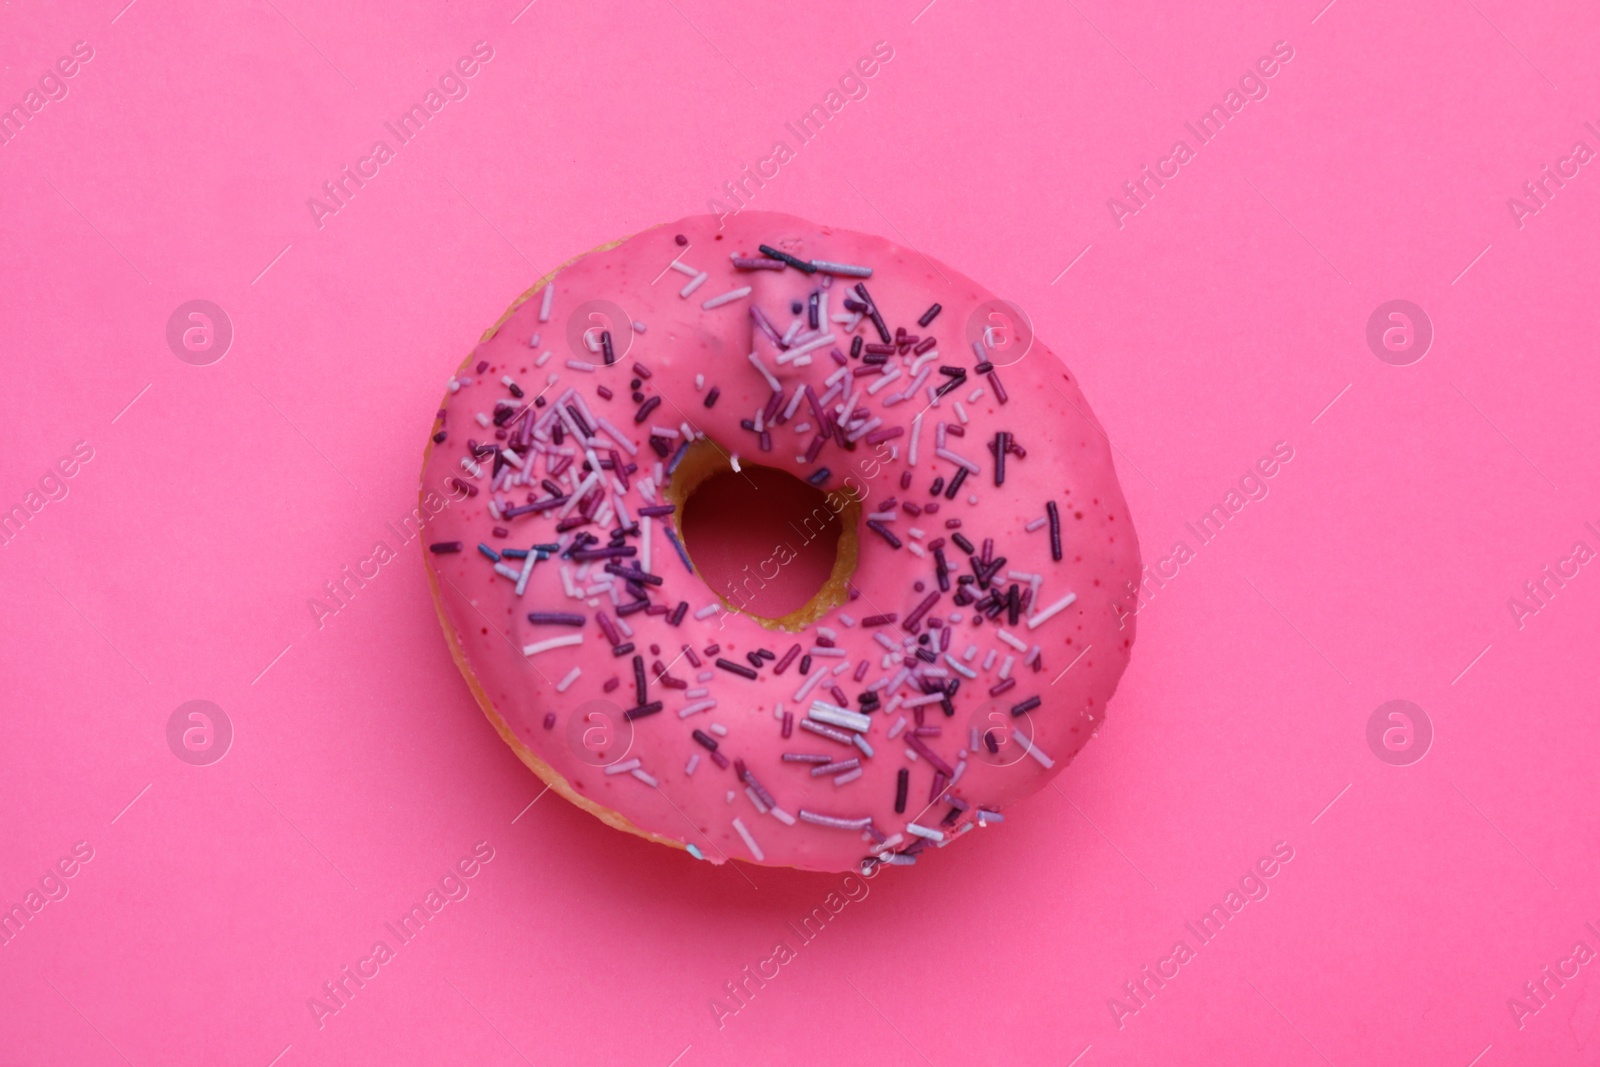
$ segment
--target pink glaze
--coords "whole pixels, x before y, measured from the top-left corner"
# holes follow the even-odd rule
[[[1112,602],[1139,573],[1139,551],[1105,436],[1064,365],[1037,340],[1024,353],[1002,333],[989,354],[1008,399],[1000,403],[992,379],[978,373],[967,321],[992,294],[955,271],[885,239],[750,211],[724,221],[701,215],[647,231],[558,271],[547,320],[537,291],[465,360],[452,384],[424,472],[424,503],[457,477],[477,493],[437,512],[422,539],[429,545],[462,542],[460,553],[426,553],[464,664],[513,734],[577,794],[622,815],[638,830],[687,845],[717,863],[729,857],[814,870],[850,870],[872,855],[905,864],[1047,784],[1093,735],[1129,658],[1135,626]],[[564,564],[580,588],[612,579],[613,589],[579,600],[567,594],[559,557],[535,563],[522,592],[480,550],[559,543],[564,554],[584,531],[609,544],[619,501],[631,520],[661,499],[649,433],[686,424],[747,464],[775,467],[805,479],[828,467],[824,491],[847,485],[864,500],[854,598],[800,633],[777,632],[725,607],[675,549],[676,515],[652,518],[648,570],[663,582],[645,589],[651,605],[689,605],[680,622],[640,609],[620,619],[646,668],[647,700],[665,707],[627,724],[619,713],[637,704],[632,654],[616,655],[596,616],[603,611],[613,626],[634,595],[600,561]],[[836,338],[796,360],[755,324],[753,306],[783,335],[826,272],[735,269],[729,255],[756,256],[762,243],[801,258],[872,267],[871,278],[834,277],[825,290],[830,319],[863,280],[890,331],[938,339],[928,378],[913,397],[896,401],[918,357],[901,344],[886,363],[901,376],[868,395],[878,376],[854,376],[863,361],[846,357],[847,437],[869,419],[883,419],[847,452],[832,438],[807,462],[818,423],[806,399],[785,419],[795,388],[807,382],[821,399],[855,336],[882,343],[872,320],[822,323]],[[488,507],[549,499],[548,479],[569,496],[586,475],[582,449],[568,464],[549,452],[556,408],[576,403],[603,466],[636,464],[622,493],[611,483],[589,510],[596,520],[557,535],[558,518],[581,513],[563,506],[496,520]],[[1031,593],[1031,573],[1042,580],[1015,625],[1005,611],[975,624],[977,604],[955,605],[959,575],[975,573],[953,534],[1005,558],[996,587]],[[569,320],[590,300],[608,300],[625,311],[580,318],[626,337],[625,320],[645,325],[614,365],[569,340]],[[847,696],[845,720],[861,725],[862,694],[877,689],[863,731],[829,722],[825,729],[862,738],[873,753],[798,727],[801,720],[829,714],[834,684]],[[747,356],[753,351],[784,389],[766,453],[742,421],[767,407],[773,391]],[[475,418],[514,398],[503,376],[547,404],[508,420],[502,438]],[[951,424],[945,448],[977,466],[951,499],[929,496],[935,476],[949,483],[960,467],[935,453],[939,422]],[[807,655],[829,638],[844,656],[814,655],[811,673],[828,672],[803,695],[799,660],[774,670],[796,642]],[[512,445],[532,481],[486,454],[466,471],[467,443]],[[815,764],[782,761],[786,752],[858,760],[862,774],[812,775]],[[941,537],[951,585],[909,633],[905,625],[938,585],[933,546]],[[585,745],[568,720],[584,705],[609,715]],[[996,487],[993,442],[1005,431],[1026,455],[1007,455],[1004,485]],[[932,665],[906,652],[949,630],[949,652]],[[713,665],[718,657],[747,668],[754,649],[773,651],[753,680]],[[938,366],[966,368],[966,380],[931,407],[928,387],[950,380]],[[649,368],[641,392],[663,401],[636,424],[635,364]],[[531,624],[527,612],[582,613],[582,626]],[[1058,506],[1063,559],[1054,562],[1046,517],[1047,500]],[[994,728],[999,755],[969,751],[976,727]],[[643,563],[642,531],[622,539],[636,553],[610,561],[632,570]],[[902,547],[864,525],[893,498],[895,517],[880,520]],[[897,771],[910,772],[905,814],[895,812]],[[816,825],[801,811],[850,820],[869,829]],[[747,285],[751,294],[708,310],[702,303]],[[923,689],[960,679],[950,705]],[[583,641],[523,655],[523,647],[580,635]],[[695,278],[673,262],[710,275],[685,299],[679,292]],[[915,465],[909,457],[913,417],[923,411]],[[991,697],[1009,656],[1012,685]],[[935,301],[943,309],[926,329],[917,321]],[[716,741],[721,767],[692,731]],[[1017,718],[1011,708],[1037,696],[1039,705]],[[908,660],[936,677],[906,678]],[[520,575],[525,560],[503,559],[504,570]],[[954,782],[935,779],[940,764],[957,773]],[[1071,592],[1076,601],[1038,621]],[[789,348],[805,347],[805,324]]]

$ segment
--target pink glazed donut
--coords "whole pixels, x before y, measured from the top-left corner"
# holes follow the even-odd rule
[[[990,823],[1061,770],[1096,732],[1131,653],[1134,621],[1113,600],[1140,575],[1139,549],[1106,439],[1076,383],[1015,307],[909,247],[781,214],[746,212],[730,217],[697,216],[647,231],[569,262],[519,298],[457,369],[435,423],[422,474],[427,570],[447,642],[476,699],[507,743],[554,790],[611,825],[720,864],[728,859],[831,872],[904,864]]]

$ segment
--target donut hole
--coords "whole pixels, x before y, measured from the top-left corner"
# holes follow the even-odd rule
[[[773,629],[800,630],[848,599],[848,581],[855,570],[860,502],[848,489],[826,492],[781,469],[742,462],[736,473],[724,451],[706,439],[692,446],[679,464],[666,495],[678,507],[679,525],[685,550],[702,580],[728,607]]]

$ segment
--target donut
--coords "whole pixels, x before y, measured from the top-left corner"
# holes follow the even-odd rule
[[[888,239],[749,210],[661,225],[568,262],[518,298],[450,377],[425,454],[422,485],[426,569],[447,644],[473,695],[502,737],[550,788],[610,825],[707,859],[837,872],[904,864],[986,826],[1059,774],[1098,729],[1132,651],[1134,620],[1115,600],[1140,577],[1140,553],[1105,435],[1070,373],[1035,337],[1024,313],[951,268]]]

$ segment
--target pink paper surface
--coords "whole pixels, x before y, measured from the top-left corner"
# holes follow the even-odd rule
[[[1600,15],[1577,2],[1113,4],[819,3],[783,10],[731,3],[195,4],[117,1],[8,8],[0,16],[0,105],[27,113],[3,129],[4,366],[13,400],[0,453],[0,508],[25,510],[2,538],[0,904],[44,901],[0,946],[0,1062],[84,1064],[612,1063],[1179,1064],[1581,1064],[1600,1056],[1600,920],[1594,652],[1600,613],[1596,239],[1600,229]],[[696,212],[782,140],[794,155],[750,202],[910,243],[1015,300],[1076,373],[1110,435],[1151,572],[1132,663],[1100,736],[1057,784],[959,847],[876,877],[808,942],[794,930],[841,878],[704,862],[610,830],[542,789],[485,722],[444,649],[415,542],[320,626],[307,605],[414,506],[422,445],[446,375],[509,301],[546,270],[607,240]],[[494,57],[334,215],[306,206],[480,40]],[[168,722],[190,700],[210,701],[232,730],[224,758],[201,766],[177,758]],[[880,41],[894,54],[808,143],[786,129]],[[1189,529],[1277,445],[1294,456],[1207,542]],[[386,930],[478,847],[466,893],[405,944]],[[168,341],[168,319],[193,299],[221,308],[232,342],[192,352]],[[1291,854],[1209,941],[1190,930],[1273,850]],[[362,986],[343,978],[383,939],[394,952]],[[1188,129],[1216,104],[1229,121],[1206,143]]]

